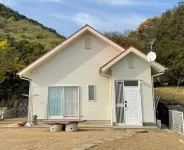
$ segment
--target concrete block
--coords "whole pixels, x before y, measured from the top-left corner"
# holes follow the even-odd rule
[[[78,123],[71,123],[66,125],[65,126],[65,131],[68,132],[74,132],[78,131]]]
[[[59,132],[64,129],[64,125],[60,124],[54,124],[50,126],[50,131],[53,132]]]

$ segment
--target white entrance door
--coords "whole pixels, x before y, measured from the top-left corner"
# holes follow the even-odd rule
[[[130,87],[124,87],[124,91],[125,105],[125,113],[126,111],[125,115],[126,125],[130,125],[134,126],[133,125],[137,126],[138,125],[142,126],[142,119],[141,102],[141,97],[139,87],[134,87],[128,86]]]

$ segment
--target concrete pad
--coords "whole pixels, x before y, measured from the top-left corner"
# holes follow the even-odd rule
[[[113,138],[105,138],[104,140],[109,142],[114,141],[116,140]]]
[[[98,145],[96,144],[85,144],[79,147],[84,148],[85,148],[89,149],[94,147]]]
[[[94,144],[102,144],[106,142],[99,140],[93,141]]]

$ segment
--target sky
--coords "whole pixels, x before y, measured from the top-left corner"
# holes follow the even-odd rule
[[[114,31],[123,32],[127,30],[132,30],[137,28],[139,24],[146,20],[146,19],[150,17],[159,16],[168,9],[172,8],[177,5],[179,0],[151,0],[153,1],[147,0],[0,0],[0,2],[26,16],[29,18],[36,20],[41,23],[48,27],[55,29],[59,33],[67,37],[86,24],[88,24],[103,33],[108,32]]]

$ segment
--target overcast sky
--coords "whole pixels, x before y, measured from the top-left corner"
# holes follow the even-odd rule
[[[34,19],[48,27],[50,27],[54,29],[61,34],[67,37],[74,32],[86,24],[88,24],[95,28],[101,32],[118,31],[122,32],[128,29],[136,29],[136,27],[148,17],[160,16],[163,12],[170,8],[177,6],[178,0],[152,0],[154,1],[146,0],[0,0],[0,2],[28,17]]]

